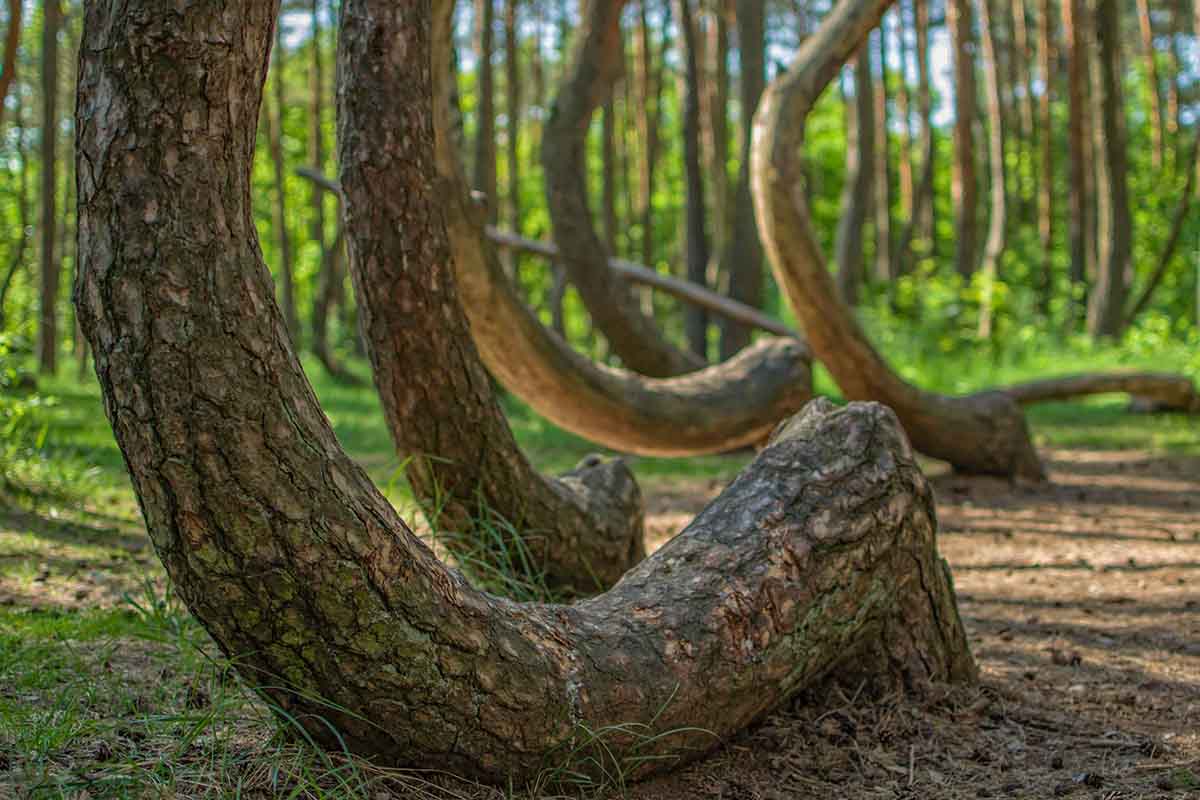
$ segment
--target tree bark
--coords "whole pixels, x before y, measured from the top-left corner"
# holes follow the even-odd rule
[[[682,90],[682,129],[685,176],[685,257],[687,278],[690,282],[707,287],[707,273],[709,257],[709,242],[705,224],[706,212],[701,146],[700,60],[698,56],[698,34],[693,16],[692,0],[674,0],[677,9],[676,14],[682,34],[680,38],[681,53],[684,69],[680,86]],[[705,309],[690,305],[684,309],[685,334],[690,351],[701,360],[706,360],[707,346],[708,315]]]
[[[1053,260],[1054,178],[1054,162],[1052,100],[1055,77],[1053,65],[1054,57],[1053,18],[1051,12],[1051,0],[1040,0],[1040,12],[1038,16],[1038,59],[1040,76],[1043,85],[1038,108],[1040,157],[1039,174],[1036,180],[1038,188],[1038,231],[1041,250],[1041,265],[1038,292],[1038,307],[1044,317],[1049,315],[1054,289]]]
[[[1130,372],[1072,375],[1029,382],[1008,387],[1003,390],[1021,405],[1065,400],[1089,395],[1123,393],[1158,410],[1200,413],[1200,396],[1191,380],[1185,376],[1165,373]]]
[[[430,521],[455,552],[475,554],[491,529],[510,527],[529,546],[551,585],[586,593],[607,587],[644,556],[641,499],[631,474],[620,460],[584,467],[558,481],[543,479],[520,453],[475,348],[457,294],[443,214],[444,195],[437,189],[431,104],[430,31],[412,32],[401,26],[419,24],[421,4],[411,3],[393,11],[382,1],[362,3],[345,18],[339,49],[338,152],[352,276],[361,309],[364,337],[387,421],[410,482]],[[381,54],[375,49],[379,35],[396,44]]]
[[[58,36],[61,12],[58,0],[44,0],[41,65],[42,71],[42,115],[40,156],[41,160],[41,274],[39,298],[38,353],[40,373],[53,375],[56,371],[59,342],[57,306],[59,291],[61,264],[55,253],[55,238],[58,220],[57,209],[58,78]]]
[[[651,319],[641,312],[630,287],[606,269],[606,251],[593,226],[588,206],[585,151],[587,129],[593,112],[610,93],[622,64],[618,45],[620,13],[625,0],[588,0],[583,10],[572,56],[544,129],[542,159],[548,203],[555,241],[563,252],[574,255],[564,266],[596,325],[626,367],[651,377],[663,377],[698,369],[704,362],[667,341]]]
[[[1088,269],[1088,241],[1089,237],[1088,209],[1089,168],[1085,146],[1085,117],[1088,113],[1086,98],[1087,66],[1086,34],[1078,28],[1082,24],[1083,0],[1061,0],[1064,42],[1068,59],[1068,112],[1067,155],[1069,166],[1069,199],[1068,232],[1070,255],[1070,278],[1073,290],[1078,291],[1086,284]]]
[[[838,298],[820,250],[812,235],[806,200],[798,188],[806,118],[823,89],[876,25],[892,0],[839,0],[818,31],[804,43],[788,71],[770,85],[762,100],[756,123],[752,161],[754,197],[759,227],[778,282],[810,338],[814,350],[849,400],[874,399],[892,406],[918,450],[947,461],[962,471],[1040,478],[1043,473],[1020,409],[1005,395],[993,391],[965,397],[948,397],[920,390],[899,378],[872,346],[851,312]]]
[[[1034,99],[1032,76],[1033,48],[1030,43],[1027,19],[1027,0],[1012,0],[1013,38],[1010,54],[1016,68],[1017,80],[1012,87],[1015,95],[1019,87],[1020,95],[1016,102],[1020,127],[1017,135],[1008,139],[1014,143],[1017,154],[1017,173],[1011,183],[1018,200],[1015,210],[1020,224],[1032,223],[1035,191],[1030,189],[1030,184],[1036,181],[1035,169],[1032,164],[1036,137]]]
[[[180,595],[242,674],[318,743],[371,757],[379,764],[433,767],[500,783],[528,781],[592,731],[615,727],[646,732],[605,738],[605,752],[636,777],[696,757],[800,691],[830,677],[889,688],[976,677],[945,564],[936,556],[933,497],[888,409],[862,403],[838,411],[823,401],[783,428],[757,462],[685,531],[606,594],[575,606],[520,604],[478,592],[436,561],[339,446],[291,350],[255,240],[249,180],[254,128],[277,3],[197,3],[183,27],[152,3],[89,4],[80,90],[81,310],[110,419],[131,474],[153,543]],[[380,46],[370,61],[428,88],[428,4],[346,1],[343,44]],[[348,104],[369,70],[344,71]],[[355,152],[349,170],[388,154]]]
[[[1153,164],[1155,168],[1161,170],[1165,162],[1165,130],[1166,126],[1162,95],[1157,66],[1153,30],[1148,0],[1136,0],[1136,12],[1139,26],[1140,42],[1150,101],[1150,114]]]
[[[995,44],[989,0],[979,0],[980,24],[988,132],[991,205],[988,230],[981,268],[981,275],[983,282],[980,303],[980,314],[977,333],[980,338],[991,338],[994,318],[994,285],[998,277],[999,262],[1005,246],[1007,187],[1005,163],[1005,136],[999,80],[999,66]]]
[[[520,235],[523,231],[522,208],[520,193],[521,184],[520,143],[520,125],[523,114],[520,60],[520,45],[517,28],[518,17],[517,8],[518,0],[506,0],[504,24],[505,53],[506,162],[508,182],[507,193],[509,226]],[[510,273],[519,285],[518,257],[514,255]]]
[[[548,331],[513,291],[484,237],[484,219],[468,199],[463,168],[449,136],[450,47],[453,0],[436,0],[434,7],[433,47],[435,120],[438,166],[457,283],[473,336],[486,366],[508,389],[549,420],[592,441],[617,450],[650,455],[686,455],[725,451],[764,441],[779,420],[799,409],[812,397],[809,352],[804,344],[794,339],[767,339],[729,362],[674,379],[648,379],[633,372],[599,366],[575,351],[559,336]]]
[[[1101,157],[1096,159],[1098,212],[1097,240],[1099,257],[1096,282],[1089,299],[1088,332],[1094,337],[1116,337],[1124,326],[1124,306],[1126,294],[1125,276],[1132,266],[1132,225],[1128,200],[1126,138],[1119,63],[1119,12],[1116,0],[1098,0],[1094,26],[1099,47],[1095,66],[1097,98],[1103,125],[1095,131]]]
[[[855,58],[853,73],[854,95],[846,104],[847,129],[846,174],[841,201],[841,209],[835,241],[835,259],[837,266],[837,286],[841,299],[850,306],[858,305],[859,288],[865,273],[863,250],[866,223],[871,211],[875,151],[874,138],[876,127],[874,123],[874,107],[869,48],[865,42]]]
[[[272,81],[274,112],[266,102],[267,107],[269,148],[274,172],[275,196],[273,223],[279,246],[279,272],[281,279],[281,304],[287,328],[294,342],[299,345],[301,333],[296,301],[291,234],[288,229],[286,174],[282,142],[283,121],[286,107],[286,89],[284,77],[284,50],[280,30],[277,26],[273,60]]]
[[[23,5],[22,0],[8,0],[8,24],[5,35],[3,55],[0,64],[0,130],[2,130],[7,96],[14,82],[16,74],[17,58],[22,27]]]
[[[978,265],[977,228],[978,189],[973,128],[976,116],[976,96],[975,63],[971,52],[972,30],[970,0],[947,0],[947,22],[952,38],[952,56],[954,72],[954,102],[955,106],[954,149],[955,154],[952,182],[956,238],[955,262],[958,273],[964,277],[972,275]]]
[[[754,307],[761,307],[763,291],[762,247],[757,230],[750,188],[750,150],[754,114],[765,85],[766,74],[765,51],[765,0],[736,0],[736,20],[738,41],[740,118],[742,124],[738,179],[735,195],[732,235],[722,254],[722,272],[728,276],[729,297]],[[746,326],[724,323],[721,329],[721,357],[726,360],[748,346],[751,340],[750,330]]]
[[[488,221],[492,224],[496,223],[498,206],[495,143],[495,100],[493,60],[494,20],[494,0],[475,0],[474,11],[474,38],[475,54],[478,62],[477,85],[476,128],[474,142],[474,169],[473,176],[474,188],[485,195]]]
[[[636,60],[638,93],[640,97],[638,118],[639,132],[642,144],[639,174],[639,194],[641,206],[640,222],[641,228],[641,262],[651,267],[655,264],[654,251],[654,182],[659,140],[658,130],[661,112],[661,72],[655,63],[651,30],[647,13],[647,0],[640,0],[639,5],[638,51]]]
[[[874,161],[874,180],[875,274],[877,279],[885,283],[892,281],[898,275],[891,221],[892,194],[890,161],[888,91],[887,84],[888,61],[885,26],[881,25],[877,32],[879,74],[873,90],[873,120],[875,127],[874,143],[876,150]]]
[[[907,70],[910,62],[910,52],[907,35],[908,23],[905,12],[908,4],[902,1],[896,8],[895,27],[899,56],[899,90],[896,96],[897,113],[901,121],[898,169],[899,205],[901,217],[906,220],[913,218],[914,200],[914,176],[912,156],[913,133],[912,124],[912,100]],[[899,266],[904,262],[901,258]]]
[[[728,169],[729,152],[728,143],[729,69],[729,29],[726,12],[733,7],[729,0],[710,0],[707,16],[704,85],[702,95],[705,125],[706,160],[712,194],[712,217],[709,274],[708,284],[716,286],[726,279],[720,273],[719,255],[729,244],[731,214]]]
[[[937,248],[936,225],[936,211],[932,196],[933,192],[934,162],[936,153],[932,117],[932,95],[930,73],[929,38],[929,7],[931,0],[914,0],[915,20],[915,47],[918,70],[918,103],[921,122],[920,133],[920,146],[922,154],[922,178],[916,189],[913,219],[917,227],[930,242],[930,250],[935,253]]]

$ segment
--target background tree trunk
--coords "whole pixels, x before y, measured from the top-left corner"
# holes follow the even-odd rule
[[[498,211],[495,140],[495,100],[493,59],[494,49],[494,0],[475,0],[474,11],[474,30],[475,54],[479,64],[477,93],[476,126],[474,142],[474,188],[485,195],[488,222],[495,225]]]
[[[508,225],[518,235],[523,235],[524,229],[522,215],[520,145],[521,121],[523,117],[522,98],[522,83],[520,63],[521,52],[518,34],[518,0],[505,0],[504,34],[505,42],[505,75],[506,153]],[[520,270],[520,254],[512,253],[508,271],[519,292],[521,287]]]
[[[853,73],[854,95],[847,103],[846,112],[847,127],[846,176],[842,194],[841,209],[835,243],[835,258],[837,266],[837,285],[841,298],[851,306],[857,305],[860,285],[865,273],[863,250],[866,223],[871,211],[875,150],[874,106],[869,45],[864,44],[855,57]]]
[[[955,103],[953,193],[956,239],[955,265],[959,275],[971,276],[978,265],[977,236],[977,219],[978,193],[974,139],[974,127],[976,116],[976,94],[975,69],[972,53],[972,25],[970,0],[947,0],[946,11],[952,42],[951,48],[954,71],[954,99]]]
[[[988,230],[981,268],[983,284],[980,302],[980,313],[977,333],[980,338],[990,338],[993,329],[994,309],[994,284],[998,277],[999,261],[1005,247],[1007,191],[1005,161],[1005,138],[999,81],[999,67],[993,32],[990,0],[979,0],[981,37],[988,131],[991,205]]]
[[[1082,0],[1061,0],[1062,6],[1064,43],[1068,59],[1068,112],[1067,155],[1069,167],[1069,200],[1068,231],[1070,255],[1070,278],[1073,289],[1078,292],[1086,284],[1088,259],[1087,241],[1090,237],[1088,221],[1088,190],[1090,183],[1087,176],[1089,169],[1085,147],[1085,117],[1088,113],[1086,102],[1087,60],[1086,35],[1079,28],[1083,11]]]
[[[524,783],[583,731],[642,724],[651,736],[605,739],[606,755],[645,763],[636,776],[696,757],[791,697],[831,675],[888,689],[976,677],[945,565],[936,554],[933,497],[888,409],[868,404],[837,410],[822,402],[783,429],[757,463],[683,533],[606,595],[572,606],[513,603],[473,590],[414,537],[363,473],[341,450],[291,350],[254,237],[249,178],[255,120],[277,4],[229,2],[194,6],[184,27],[151,4],[128,0],[119,7],[90,3],[80,91],[82,248],[81,315],[95,349],[98,379],[154,544],[181,596],[251,686],[257,686],[316,742],[391,765],[426,766],[498,782]],[[370,42],[391,45],[377,72],[350,70],[343,102],[352,106],[373,79],[429,102],[428,4],[346,0],[342,57]],[[342,142],[347,169],[412,167]],[[202,144],[163,120],[182,120],[210,115]]]
[[[1166,124],[1161,90],[1157,65],[1152,22],[1148,0],[1136,0],[1136,13],[1139,27],[1140,41],[1146,80],[1150,99],[1150,124],[1151,122],[1153,166],[1157,169],[1162,169],[1165,162],[1165,132]],[[1119,10],[1116,16],[1119,22]]]
[[[686,274],[689,281],[706,288],[709,254],[708,236],[706,230],[706,207],[701,157],[701,118],[700,73],[698,53],[698,35],[691,5],[692,0],[674,0],[677,5],[677,15],[682,33],[680,41],[684,72],[681,83],[682,93],[682,127],[686,193],[685,212],[685,250]],[[702,360],[706,360],[708,317],[706,309],[689,304],[685,309],[685,331],[689,349]]]
[[[1038,55],[1039,71],[1043,86],[1039,101],[1038,116],[1040,155],[1040,167],[1037,181],[1038,191],[1038,231],[1041,250],[1041,272],[1038,301],[1041,314],[1048,317],[1054,290],[1053,259],[1053,233],[1055,181],[1052,103],[1053,89],[1055,82],[1055,56],[1051,0],[1040,0],[1040,11],[1038,15]],[[1072,0],[1062,0],[1066,4]]]
[[[873,163],[874,171],[873,187],[874,191],[875,274],[878,280],[887,283],[893,280],[897,275],[891,220],[892,199],[889,136],[890,126],[887,82],[888,62],[885,26],[881,25],[876,34],[877,38],[879,69],[878,79],[873,88],[873,120],[876,131],[873,138],[876,151]]]
[[[1099,47],[1095,65],[1097,97],[1103,124],[1096,132],[1101,151],[1095,162],[1097,173],[1098,226],[1097,231],[1099,258],[1096,283],[1089,299],[1088,330],[1091,335],[1116,337],[1125,325],[1123,313],[1126,294],[1125,276],[1132,268],[1132,227],[1128,199],[1125,125],[1119,62],[1119,9],[1116,0],[1098,0],[1094,24]]]
[[[57,199],[58,68],[60,12],[59,0],[44,0],[41,62],[42,72],[42,117],[40,154],[41,160],[41,269],[38,338],[39,371],[45,374],[55,375],[59,343],[57,307],[59,292],[61,264],[55,254],[55,240],[58,222]]]
[[[736,19],[738,40],[740,117],[742,124],[738,179],[734,203],[733,231],[730,240],[722,255],[722,270],[728,277],[730,298],[761,308],[763,291],[762,248],[756,225],[750,188],[750,148],[753,132],[753,117],[765,85],[765,0],[736,0]],[[750,330],[744,326],[722,322],[721,355],[725,360],[750,344]]]
[[[279,244],[279,272],[281,280],[281,304],[286,325],[293,340],[299,347],[301,332],[296,300],[291,236],[288,226],[286,180],[287,175],[282,145],[282,131],[286,108],[284,47],[282,41],[281,27],[277,27],[272,72],[272,86],[274,97],[274,112],[268,103],[263,103],[267,109],[269,149],[274,173],[275,196],[273,224]]]

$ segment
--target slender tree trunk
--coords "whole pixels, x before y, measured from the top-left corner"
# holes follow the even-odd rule
[[[1157,66],[1153,30],[1148,0],[1136,0],[1136,9],[1139,27],[1141,49],[1151,105],[1150,112],[1154,168],[1161,170],[1165,162],[1165,119],[1162,96]]]
[[[705,227],[706,209],[700,140],[701,134],[700,74],[698,52],[698,34],[692,8],[692,0],[675,0],[678,6],[676,13],[682,33],[681,39],[682,59],[685,68],[682,83],[682,126],[686,189],[685,222],[687,279],[697,285],[705,286],[709,256],[708,236]],[[685,310],[685,331],[690,351],[702,359],[706,359],[708,318],[706,310],[690,305]]]
[[[898,275],[891,221],[892,196],[891,181],[887,75],[888,65],[885,25],[881,25],[877,32],[879,72],[873,91],[873,113],[875,128],[874,140],[876,151],[873,165],[875,170],[874,179],[875,275],[880,281],[890,282]]]
[[[1177,158],[1183,154],[1180,145],[1179,133],[1181,124],[1180,111],[1180,79],[1182,74],[1178,40],[1182,33],[1182,4],[1173,2],[1170,6],[1170,27],[1167,53],[1170,64],[1170,76],[1166,83],[1166,118],[1167,138],[1173,143]]]
[[[970,0],[947,0],[947,21],[952,41],[952,57],[954,69],[954,95],[955,99],[953,193],[956,239],[955,265],[959,275],[968,276],[974,273],[978,262],[977,239],[977,218],[978,192],[974,138],[974,124],[976,117],[976,95],[975,64],[972,55],[972,25]]]
[[[988,4],[993,0],[979,0],[980,24],[988,132],[991,205],[988,230],[981,268],[983,282],[978,332],[979,338],[991,338],[994,315],[994,284],[998,277],[999,261],[1005,247],[1007,187],[1006,183],[1004,119],[1001,108],[1001,97],[999,81],[999,68],[992,24],[992,14]]]
[[[602,170],[601,181],[602,185],[601,214],[602,228],[606,247],[609,254],[618,255],[617,240],[618,224],[616,202],[616,118],[615,100],[611,95],[605,103],[601,111],[602,121],[601,140]]]
[[[1040,76],[1043,86],[1039,101],[1038,118],[1040,154],[1040,167],[1037,181],[1038,191],[1038,229],[1041,252],[1041,264],[1039,286],[1039,308],[1043,316],[1048,316],[1054,290],[1053,257],[1054,182],[1055,178],[1054,162],[1052,100],[1055,78],[1054,69],[1055,57],[1051,0],[1040,0],[1040,11],[1038,17],[1038,59]]]
[[[1086,36],[1080,28],[1084,11],[1082,0],[1062,0],[1063,34],[1068,60],[1067,88],[1068,92],[1068,116],[1067,147],[1069,195],[1068,233],[1070,256],[1070,279],[1073,292],[1080,292],[1086,284],[1088,269],[1088,241],[1090,237],[1088,222],[1088,208],[1089,168],[1085,146],[1085,119],[1090,114],[1086,102],[1087,60]]]
[[[1124,306],[1126,294],[1125,276],[1131,270],[1132,252],[1132,234],[1127,185],[1127,162],[1124,111],[1121,93],[1119,8],[1116,0],[1098,0],[1094,24],[1099,47],[1093,71],[1097,78],[1096,89],[1103,125],[1097,132],[1097,141],[1102,147],[1096,163],[1098,178],[1098,228],[1099,258],[1096,284],[1089,299],[1088,331],[1094,337],[1114,337],[1119,335],[1124,325]]]
[[[43,11],[42,63],[41,190],[41,271],[38,339],[39,371],[45,374],[54,374],[57,368],[58,338],[58,318],[57,311],[61,266],[55,252],[55,239],[58,219],[57,206],[58,70],[60,11],[59,0],[44,0]]]
[[[2,130],[7,96],[14,82],[16,74],[17,58],[22,27],[23,5],[22,0],[8,0],[8,24],[5,35],[3,54],[0,63],[0,130]]]
[[[653,268],[656,262],[654,251],[654,194],[659,138],[659,125],[661,114],[661,64],[655,61],[652,32],[647,13],[648,0],[642,0],[639,4],[639,12],[637,74],[638,93],[640,98],[638,123],[642,143],[639,182],[639,193],[641,205],[641,262]]]
[[[918,222],[918,228],[929,242],[930,249],[935,255],[937,248],[936,225],[937,215],[932,195],[935,152],[934,130],[932,120],[933,109],[930,70],[929,39],[929,6],[932,0],[913,0],[915,15],[915,47],[918,71],[918,103],[921,122],[920,131],[920,147],[922,155],[922,172],[923,180],[918,183],[914,200],[914,220]],[[926,210],[923,215],[919,210],[922,206]],[[928,174],[928,180],[923,179]]]
[[[896,8],[895,19],[895,28],[899,54],[899,90],[896,95],[897,113],[900,119],[900,141],[898,165],[899,211],[901,219],[909,220],[913,217],[914,185],[914,177],[912,155],[913,140],[912,115],[912,100],[908,77],[908,66],[910,62],[910,51],[908,39],[908,21],[906,10],[909,6],[908,1],[900,3]],[[900,266],[904,259],[897,253]]]
[[[475,189],[486,196],[488,221],[494,225],[498,216],[495,139],[495,100],[493,58],[494,52],[494,0],[475,0],[474,11],[474,48],[478,64],[477,85],[476,129],[474,143],[474,171],[473,176]]]
[[[504,21],[505,57],[506,164],[508,181],[506,194],[509,228],[519,235],[523,235],[521,191],[520,136],[523,113],[521,92],[520,43],[518,36],[518,17],[517,10],[518,0],[506,0]],[[520,270],[520,254],[512,253],[508,271],[518,289],[521,285]]]
[[[724,4],[729,0],[711,0],[711,7],[707,14],[704,77],[701,95],[704,123],[703,128],[707,169],[712,196],[710,264],[708,268],[707,284],[715,286],[725,282],[725,276],[720,275],[719,255],[729,243],[731,213],[728,168],[729,153],[728,138],[729,73],[728,68],[729,33]]]
[[[284,57],[285,53],[280,26],[276,30],[272,76],[274,107],[273,112],[269,103],[263,103],[267,110],[269,148],[274,172],[275,196],[273,223],[279,246],[279,272],[281,279],[281,303],[287,328],[294,342],[299,345],[301,332],[296,299],[291,233],[288,228],[286,170],[282,142],[283,122],[287,106]]]
[[[1036,181],[1035,169],[1033,165],[1037,134],[1035,123],[1035,106],[1032,77],[1032,66],[1034,59],[1034,50],[1030,40],[1027,19],[1027,0],[1011,0],[1011,10],[1013,21],[1013,40],[1010,55],[1016,66],[1018,84],[1014,84],[1013,92],[1021,92],[1017,102],[1018,117],[1020,125],[1018,135],[1006,137],[1014,145],[1018,155],[1016,178],[1010,182],[1019,200],[1016,210],[1020,224],[1032,224],[1034,215],[1036,190],[1033,185]]]
[[[853,74],[854,94],[847,102],[846,113],[847,127],[846,176],[841,199],[841,210],[835,241],[835,258],[837,266],[837,285],[842,300],[851,306],[857,305],[859,297],[859,287],[865,272],[863,250],[866,223],[871,211],[875,150],[874,106],[869,45],[865,43],[855,57]]]
[[[129,0],[120,6],[89,3],[81,87],[81,314],[96,355],[100,387],[154,545],[181,597],[244,677],[318,744],[371,758],[374,763],[432,768],[520,786],[592,731],[634,727],[647,735],[605,738],[603,752],[583,751],[578,765],[638,763],[634,778],[698,756],[829,675],[884,691],[976,677],[946,565],[936,555],[934,501],[890,410],[861,403],[839,411],[823,401],[782,429],[762,457],[686,530],[604,596],[571,606],[512,602],[475,590],[423,545],[338,444],[290,348],[254,238],[248,163],[277,3],[205,3],[192,7],[185,27],[152,4]],[[428,4],[346,1],[342,52],[367,58],[366,43],[384,48],[377,72],[352,69],[340,98],[362,115],[389,108],[355,82],[388,78],[386,99],[429,103]],[[410,395],[464,378],[425,362],[397,388]],[[433,165],[397,162],[395,171],[420,183],[399,202],[428,199]],[[176,121],[197,114],[210,121],[201,145],[155,116],[155,110]],[[343,139],[343,168],[373,170],[388,151],[351,158]],[[432,334],[453,344],[454,331],[437,327]],[[180,53],[196,68],[179,75]],[[151,207],[164,225],[140,220]],[[138,215],[122,215],[133,196]],[[222,114],[228,103],[249,113]],[[129,114],[105,114],[112,102]],[[165,274],[177,291],[161,292]]]
[[[750,187],[750,149],[753,133],[753,117],[765,85],[766,68],[765,55],[765,0],[736,0],[736,16],[739,68],[739,98],[741,129],[738,182],[736,187],[732,236],[722,255],[722,271],[729,277],[729,297],[755,307],[761,307],[763,291],[762,248],[755,219]],[[726,322],[722,324],[721,355],[723,359],[729,358],[750,344],[750,329]]]
[[[754,198],[759,227],[778,282],[812,342],[812,346],[847,398],[877,400],[894,408],[918,450],[947,461],[963,471],[1040,478],[1044,475],[1021,411],[1011,398],[992,391],[959,398],[921,391],[897,376],[873,347],[848,307],[839,300],[823,255],[813,235],[805,204],[797,201],[796,187],[801,175],[802,147],[807,117],[825,87],[837,75],[849,54],[860,48],[892,0],[840,0],[790,66],[765,92],[756,120],[752,160]]]

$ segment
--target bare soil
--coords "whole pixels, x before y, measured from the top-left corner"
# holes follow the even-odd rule
[[[1169,458],[1136,451],[1044,450],[1051,481],[1041,485],[1012,485],[1004,481],[934,474],[941,531],[939,548],[952,565],[962,613],[982,675],[980,686],[945,689],[925,698],[855,696],[855,687],[833,687],[802,697],[708,759],[671,776],[637,786],[630,795],[637,798],[931,798],[1141,798],[1200,797],[1200,458]],[[720,490],[705,484],[649,496],[651,534],[658,545]]]

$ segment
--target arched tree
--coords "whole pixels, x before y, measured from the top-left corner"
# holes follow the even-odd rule
[[[780,420],[801,408],[812,396],[811,358],[807,346],[797,339],[762,339],[727,362],[676,378],[652,379],[631,371],[598,365],[573,350],[565,340],[545,327],[519,297],[485,238],[483,212],[470,201],[464,167],[452,140],[451,68],[453,0],[434,0],[433,49],[435,128],[438,132],[437,159],[458,287],[476,344],[488,369],[511,391],[552,422],[605,447],[647,455],[691,455],[724,451],[763,442]]]
[[[843,0],[832,10],[818,33],[806,40],[786,74],[775,80],[763,97],[756,120],[752,162],[753,189],[760,230],[777,279],[803,326],[819,359],[824,363],[849,399],[876,399],[893,407],[917,449],[969,472],[1041,477],[1042,470],[1021,411],[1011,398],[997,391],[965,397],[948,397],[920,390],[898,377],[873,347],[852,314],[837,294],[820,248],[812,232],[803,187],[802,155],[806,118],[818,96],[875,27],[892,0]]]
[[[944,565],[936,556],[932,496],[890,411],[869,403],[838,410],[820,400],[783,428],[754,464],[684,532],[603,595],[575,606],[516,604],[474,591],[415,538],[337,442],[295,357],[255,238],[249,180],[255,130],[277,3],[198,0],[184,23],[147,0],[87,5],[78,102],[81,269],[76,294],[108,413],[156,548],[180,594],[245,677],[273,699],[318,742],[374,756],[382,763],[431,765],[495,781],[529,778],[550,759],[579,746],[582,732],[620,724],[627,733],[604,742],[613,759],[637,758],[639,774],[678,763],[658,756],[699,754],[799,690],[829,676],[910,686],[937,679],[970,679],[975,674]],[[377,212],[382,216],[417,208],[432,182],[433,136],[430,114],[429,4],[422,2],[346,0],[342,17],[339,106],[362,129],[340,147],[349,179],[388,156],[382,142],[415,156],[417,168],[402,170],[409,204]],[[447,246],[433,215],[404,212],[394,223],[410,247],[399,254],[413,273],[440,260]],[[412,302],[454,302],[453,290],[414,287]],[[426,332],[440,338],[465,336],[451,324]]]

